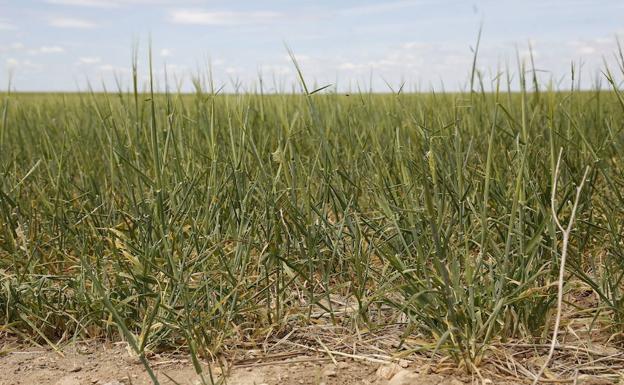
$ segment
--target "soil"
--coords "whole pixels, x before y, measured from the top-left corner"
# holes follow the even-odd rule
[[[139,359],[132,356],[122,344],[100,344],[82,344],[65,347],[60,354],[50,348],[32,347],[16,347],[5,349],[0,360],[0,385],[28,385],[32,384],[47,385],[143,385],[152,384]],[[446,375],[430,374],[418,374],[416,369],[397,365],[381,365],[377,363],[350,360],[334,362],[325,356],[300,355],[270,362],[258,362],[235,366],[229,370],[224,383],[231,385],[313,384],[318,385],[400,385],[411,384],[434,385],[459,385],[472,382],[469,379]],[[201,384],[201,378],[196,374],[188,356],[152,356],[149,361],[161,384],[177,384],[192,385]],[[211,367],[215,382],[222,378],[221,371],[218,367]],[[207,384],[211,384],[207,365],[204,369]]]
[[[327,314],[320,310],[312,314],[316,324],[284,330],[261,343],[253,342],[248,345],[228,345],[227,368],[222,370],[218,365],[203,363],[204,384],[251,385],[457,385],[468,384],[497,385],[530,384],[533,375],[543,364],[549,345],[526,344],[521,341],[493,342],[489,353],[479,365],[478,373],[467,374],[466,368],[458,369],[457,364],[441,355],[410,353],[432,344],[416,334],[404,339],[404,328],[399,324],[373,330],[360,330],[355,334],[348,328],[323,321]],[[153,383],[141,362],[128,348],[126,343],[93,340],[63,345],[60,351],[44,346],[26,345],[15,337],[0,333],[0,385],[149,385]],[[597,307],[596,296],[582,286],[569,295],[570,308],[560,335],[560,344],[542,383],[591,385],[612,384],[624,385],[624,350],[622,338],[614,338],[593,314],[577,313],[577,309]],[[150,354],[149,363],[161,384],[201,385],[203,379],[197,374],[188,354]],[[344,306],[344,314],[351,313],[352,306],[346,299],[335,303]]]
[[[226,369],[214,364],[202,363],[205,384],[254,385],[393,385],[530,384],[533,375],[543,363],[550,345],[544,344],[528,344],[521,341],[493,342],[489,353],[471,375],[442,355],[411,353],[430,343],[416,335],[403,339],[404,331],[400,325],[393,325],[373,331],[360,330],[354,335],[350,329],[320,321],[324,313],[314,314],[318,321],[315,325],[294,327],[285,335],[277,335],[260,343],[245,345],[232,345],[227,349],[228,355]],[[44,346],[25,345],[13,336],[0,333],[0,385],[148,385],[153,383],[138,357],[129,350],[126,343],[97,340],[83,341],[69,344],[65,342],[60,351]],[[624,343],[621,336],[612,336],[598,318],[576,310],[597,306],[597,297],[582,286],[569,295],[568,302],[572,304],[567,310],[556,353],[545,374],[544,383],[597,385],[602,384],[624,384]],[[150,354],[149,363],[161,384],[200,385],[203,381],[196,372],[188,354]]]

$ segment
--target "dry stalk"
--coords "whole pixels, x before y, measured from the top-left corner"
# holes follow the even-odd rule
[[[556,315],[553,333],[547,358],[534,378],[533,385],[537,384],[552,359],[557,342],[557,337],[561,319],[563,296],[563,292],[565,268],[569,239],[573,225],[577,210],[581,192],[589,171],[589,167],[586,167],[583,177],[580,184],[576,189],[576,194],[571,213],[567,226],[564,228],[558,218],[556,203],[556,193],[559,176],[562,153],[563,149],[560,149],[555,170],[551,195],[551,207],[553,219],[556,225],[563,234],[562,239],[561,259],[557,286],[558,290]]]

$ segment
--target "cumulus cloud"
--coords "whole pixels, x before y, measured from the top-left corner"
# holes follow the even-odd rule
[[[78,64],[84,64],[89,65],[96,64],[101,62],[101,58],[99,57],[80,57],[78,61]]]
[[[290,66],[284,65],[263,65],[258,68],[261,74],[263,73],[280,76],[289,75],[293,74],[293,70]]]
[[[46,3],[50,4],[68,6],[86,7],[103,8],[114,8],[133,5],[156,5],[179,4],[183,0],[110,0],[45,0]]]
[[[132,71],[128,68],[123,66],[118,66],[110,64],[104,64],[97,66],[97,70],[104,73],[129,74]]]
[[[54,27],[61,28],[89,29],[97,27],[97,24],[93,22],[88,20],[75,18],[65,17],[57,17],[49,20],[49,25]]]
[[[20,63],[19,60],[18,60],[14,58],[7,58],[5,62],[6,66],[10,69],[13,69],[18,67]]]
[[[311,58],[309,55],[299,54],[294,54],[295,60],[299,63],[307,62],[311,60]],[[288,62],[292,62],[292,57],[289,55],[284,55],[283,58],[285,60]]]
[[[42,53],[60,53],[64,52],[64,48],[59,46],[43,46],[39,48],[39,51]]]
[[[245,72],[245,70],[243,67],[239,66],[229,66],[225,68],[225,73],[229,75],[240,74]]]
[[[609,38],[600,37],[600,38],[587,39],[581,40],[574,40],[567,43],[573,49],[575,54],[580,56],[593,55],[603,55],[610,51],[612,51],[615,45],[615,39]]]
[[[338,69],[343,70],[354,70],[360,68],[360,66],[361,65],[350,62],[343,62],[338,65]]]
[[[115,67],[113,65],[109,64],[99,65],[98,69],[102,71],[114,71],[115,69]]]
[[[339,70],[359,72],[363,74],[373,70],[385,76],[389,76],[393,74],[402,76],[406,74],[427,70],[430,71],[433,67],[437,70],[446,70],[454,66],[459,66],[470,63],[470,54],[468,50],[457,46],[447,45],[438,45],[429,43],[415,42],[407,42],[376,55],[369,55],[358,57],[353,57],[337,63],[335,67]]]
[[[203,25],[226,26],[269,23],[283,16],[281,13],[268,11],[250,12],[217,11],[195,10],[183,10],[180,9],[172,11],[170,18],[170,22],[178,24]]]
[[[47,54],[63,53],[66,50],[62,47],[57,45],[53,45],[49,46],[42,46],[35,50],[34,50],[36,53]]]
[[[24,49],[24,45],[20,42],[16,42],[6,45],[0,45],[0,53],[15,51],[20,51]]]
[[[119,5],[116,1],[98,0],[46,0],[46,3],[60,5],[76,6],[93,7],[115,7]]]
[[[42,65],[32,62],[28,60],[19,60],[15,58],[11,57],[7,59],[6,58],[5,63],[6,67],[10,70],[16,70],[32,72],[35,71],[40,71],[43,67]]]
[[[15,30],[16,28],[14,25],[4,20],[0,19],[0,30]]]
[[[370,14],[374,14],[391,11],[399,9],[421,5],[425,2],[421,0],[416,1],[412,0],[401,0],[399,1],[392,1],[380,2],[377,4],[370,4],[360,5],[348,8],[343,9],[338,12],[339,14],[348,15]]]
[[[164,48],[160,50],[160,56],[163,57],[168,57],[172,55],[172,54],[171,50],[167,49],[168,48]]]

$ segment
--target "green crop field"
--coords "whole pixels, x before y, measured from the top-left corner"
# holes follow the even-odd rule
[[[219,94],[198,84],[196,93],[184,94],[135,90],[103,93],[51,94],[2,94],[0,104],[0,332],[23,340],[55,347],[66,341],[96,338],[127,341],[147,365],[146,351],[182,350],[198,360],[216,356],[236,347],[259,344],[269,336],[285,337],[292,328],[322,322],[353,330],[374,330],[399,324],[405,339],[419,335],[421,354],[443,354],[468,370],[477,370],[496,345],[517,343],[549,346],[554,330],[565,330],[582,316],[617,342],[624,329],[624,97],[616,80],[623,74],[605,71],[603,87],[581,91],[534,83],[531,70],[522,77],[501,75],[491,80],[475,75],[473,90],[460,93],[338,93],[330,91],[272,94],[261,93]]]

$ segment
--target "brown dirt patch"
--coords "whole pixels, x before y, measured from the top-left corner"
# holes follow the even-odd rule
[[[324,326],[297,328],[285,335],[268,339],[263,343],[229,346],[223,359],[227,368],[223,369],[213,363],[202,362],[206,383],[210,384],[210,371],[215,382],[225,379],[225,385],[393,385],[530,384],[532,374],[541,366],[549,345],[530,344],[511,341],[507,343],[494,343],[481,363],[477,372],[470,374],[442,354],[435,355],[414,353],[426,342],[416,338],[405,339],[400,347],[401,328],[389,328],[376,332],[362,331],[357,335],[349,334],[347,329]],[[122,342],[88,341],[63,345],[60,353],[49,347],[27,346],[9,337],[0,337],[0,385],[147,385],[152,383],[140,360]],[[590,328],[588,320],[570,317],[562,332],[559,346],[542,383],[599,385],[604,384],[624,384],[624,351],[619,344]],[[188,354],[150,354],[149,361],[161,384],[199,385],[202,381],[195,371]]]
[[[32,384],[47,385],[147,385],[152,383],[139,360],[131,355],[123,344],[94,343],[65,346],[61,354],[49,348],[16,346],[5,348],[3,356],[0,360],[0,385],[28,385]],[[380,370],[383,365],[366,361],[344,360],[334,363],[329,357],[320,355],[298,355],[277,361],[249,363],[232,367],[227,375],[226,383],[232,385],[290,384],[301,385],[313,384],[318,385],[400,385],[416,383],[424,385],[459,385],[471,382],[469,378],[463,378],[451,375],[425,374],[412,367],[388,366]],[[192,385],[201,384],[200,377],[196,374],[189,357],[178,355],[157,356],[150,357],[150,363],[162,384],[176,384]],[[212,367],[215,381],[222,378],[221,371],[218,367]],[[204,374],[209,378],[207,365]]]

